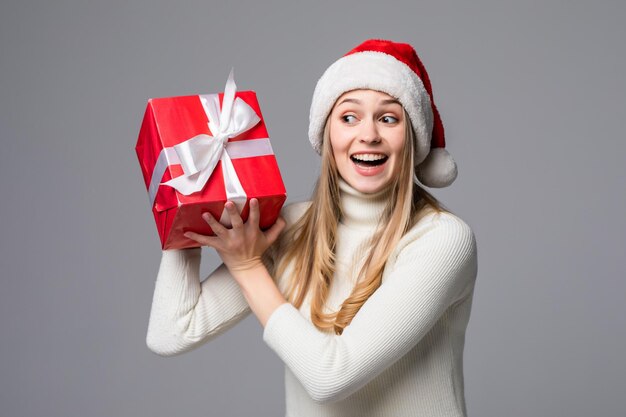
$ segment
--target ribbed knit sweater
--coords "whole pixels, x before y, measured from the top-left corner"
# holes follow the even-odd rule
[[[310,297],[298,309],[289,303],[281,304],[269,317],[263,332],[263,339],[285,364],[286,417],[466,416],[463,373],[463,349],[477,271],[477,255],[474,234],[466,223],[453,214],[430,211],[403,237],[388,260],[380,286],[364,304],[341,335],[318,330],[310,321]],[[156,282],[147,336],[147,346],[156,353],[165,356],[174,355],[193,349],[226,331],[251,312],[239,286],[222,265],[200,284],[199,277],[200,249],[164,251]],[[340,185],[342,212],[337,234],[336,271],[325,308],[327,312],[338,311],[356,283],[353,264],[362,265],[363,247],[376,228],[388,197],[385,191],[375,194],[362,194],[341,180]],[[283,213],[289,227],[302,215],[309,203],[297,203],[284,206]],[[284,295],[292,267],[276,280]]]

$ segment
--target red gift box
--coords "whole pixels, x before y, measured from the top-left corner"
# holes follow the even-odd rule
[[[206,235],[213,235],[212,230],[200,215],[208,211],[225,225],[229,225],[229,219],[224,210],[224,205],[227,200],[235,201],[243,219],[247,220],[250,198],[257,198],[259,202],[261,228],[265,229],[274,224],[286,199],[286,193],[275,157],[272,150],[255,92],[251,91],[236,92],[232,73],[224,93],[207,95],[155,98],[149,100],[138,138],[136,150],[150,198],[154,216],[163,249],[180,249],[200,246],[197,242],[182,236],[187,230]],[[202,166],[208,158],[214,161],[207,168]],[[171,179],[177,179],[166,185]]]

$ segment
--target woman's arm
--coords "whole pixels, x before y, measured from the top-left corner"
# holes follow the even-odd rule
[[[450,306],[470,292],[473,287],[477,268],[475,239],[470,227],[456,218],[441,215],[430,224],[418,229],[414,234],[415,239],[402,249],[393,267],[382,284],[365,303],[341,335],[328,334],[320,331],[300,314],[290,302],[280,305],[267,320],[263,335],[264,340],[293,372],[313,399],[318,402],[333,402],[344,398],[360,389],[385,369],[403,356],[422,339]]]
[[[221,224],[208,212],[202,214],[216,236],[207,236],[192,232],[186,232],[184,236],[215,249],[228,269],[231,275],[242,289],[244,297],[263,326],[270,314],[280,305],[287,302],[270,275],[262,260],[263,254],[271,247],[287,224],[284,217],[279,216],[275,223],[266,231],[262,231],[259,226],[260,215],[259,204],[257,198],[251,198],[250,204],[249,220],[244,223],[233,202],[227,201],[224,207],[230,217],[232,226],[229,230]]]
[[[250,306],[239,285],[223,263],[207,279],[200,283],[199,275],[201,248],[189,249],[163,251],[160,267],[156,282],[146,341],[149,348],[154,352],[163,356],[173,356],[193,349],[223,333],[247,316],[250,312]],[[280,219],[285,218],[289,224],[294,223],[307,207],[307,203],[294,203],[283,206]],[[262,266],[266,279],[272,279],[266,268],[272,269],[273,259],[273,247],[261,252]],[[265,282],[263,288],[258,288],[256,300],[271,300],[271,297],[259,297],[260,294],[268,295],[267,290],[273,291],[274,299],[282,296],[274,283]],[[259,302],[253,301],[255,309]]]
[[[171,356],[191,350],[212,339],[229,329],[250,313],[250,308],[243,295],[239,286],[229,273],[226,267],[222,264],[204,281],[200,284],[199,275],[201,248],[163,251],[159,270],[156,281],[146,340],[147,346],[154,352],[163,356]]]

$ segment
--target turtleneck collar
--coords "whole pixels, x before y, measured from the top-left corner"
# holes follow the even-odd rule
[[[383,190],[370,194],[362,193],[351,186],[340,177],[338,182],[343,216],[340,222],[348,227],[362,229],[375,229],[381,216],[382,216],[391,194],[390,186]]]

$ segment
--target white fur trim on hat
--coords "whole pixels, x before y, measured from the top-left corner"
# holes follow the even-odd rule
[[[410,118],[416,138],[415,155],[415,162],[416,166],[426,159],[430,151],[433,116],[430,97],[421,80],[414,71],[405,64],[389,54],[373,51],[364,51],[355,53],[342,57],[331,65],[324,73],[317,83],[313,96],[309,119],[309,139],[315,150],[320,154],[323,137],[323,130],[328,116],[338,98],[345,92],[357,89],[368,89],[380,91],[386,93],[400,101]]]

